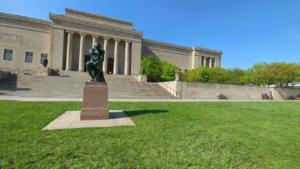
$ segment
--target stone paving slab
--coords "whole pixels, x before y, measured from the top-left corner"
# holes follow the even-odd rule
[[[223,99],[225,100],[215,99],[108,99],[108,101],[113,102],[194,102],[211,101],[226,102],[231,101],[235,102],[240,101],[244,102],[253,101],[297,101],[299,102],[300,100],[247,100],[249,99],[241,100],[243,99],[237,100],[239,99],[235,100],[227,99],[229,100]],[[34,97],[27,97],[9,96],[0,96],[0,100],[9,100],[27,102],[72,102],[82,102],[82,98],[54,98],[48,97],[50,98],[42,97],[44,98]]]
[[[80,121],[80,111],[68,111],[63,114],[45,127],[42,130],[66,129],[75,128],[99,127],[123,126],[135,126],[135,123],[121,110],[109,110],[109,119],[107,120],[84,120]]]

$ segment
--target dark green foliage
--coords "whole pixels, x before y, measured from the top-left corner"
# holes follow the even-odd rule
[[[145,69],[145,73],[143,73],[147,76],[147,80],[150,82],[167,81],[171,81],[175,80],[175,70],[179,69],[178,68],[175,64],[172,64],[166,61],[165,60],[160,62],[155,58],[151,56],[147,56],[149,57],[144,57],[141,63],[141,69],[143,68]]]
[[[175,79],[175,71],[179,68],[174,64],[172,64],[167,62],[167,64],[163,64],[162,68],[163,72],[162,70],[162,74],[161,76],[162,80],[167,81],[174,81]],[[162,63],[163,63],[167,61],[163,61]]]
[[[145,70],[144,74],[147,76],[147,81],[151,82],[155,82],[160,81],[161,77],[161,75],[162,71],[158,60],[155,58],[151,56],[147,56],[149,57],[144,57],[142,61],[141,62],[141,69],[144,68]]]
[[[198,70],[196,74],[195,80],[199,82],[208,82],[210,80],[209,69],[208,67],[202,67],[199,69]]]

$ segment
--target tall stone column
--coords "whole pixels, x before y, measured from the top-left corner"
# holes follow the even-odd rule
[[[215,67],[220,67],[219,64],[219,58],[215,58]]]
[[[93,33],[92,37],[93,37],[92,45],[92,49],[94,47],[94,43],[97,42],[98,35],[94,35]]]
[[[85,46],[85,39],[86,33],[81,32],[79,33],[80,35],[80,44],[79,59],[79,70],[77,71],[81,72],[84,72],[84,62]]]
[[[108,54],[108,43],[109,37],[104,36],[103,38],[104,40],[104,47],[103,48],[105,52],[104,56],[103,69],[103,73],[106,74],[107,73],[108,61],[108,56],[107,58]]]
[[[221,69],[221,57],[219,60],[219,66]]]
[[[119,43],[120,39],[118,38],[113,39],[115,40],[114,56],[114,61],[113,70],[113,74],[118,74],[118,57],[119,51],[118,53],[119,47]]]
[[[207,66],[206,61],[207,57],[205,55],[204,58],[204,62],[203,66]]]
[[[131,41],[129,40],[125,40],[125,44],[126,42],[125,47],[125,62],[124,75],[129,75],[129,44]]]
[[[209,66],[211,69],[212,65],[212,58],[210,56],[209,61]]]
[[[73,34],[74,32],[70,30],[66,30],[66,31],[68,34],[67,49],[66,68],[65,70],[72,70],[72,50]]]
[[[198,67],[202,67],[202,56],[198,56]]]

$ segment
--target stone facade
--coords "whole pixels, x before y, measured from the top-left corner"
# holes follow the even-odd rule
[[[48,68],[53,69],[75,71],[86,71],[85,63],[89,58],[88,53],[89,49],[93,47],[94,42],[99,42],[106,52],[104,61],[103,72],[108,73],[130,75],[138,75],[142,58],[150,55],[155,57],[160,61],[165,60],[177,65],[181,70],[190,69],[205,65],[212,67],[221,67],[221,58],[222,52],[198,47],[187,47],[145,39],[142,38],[143,32],[132,28],[132,22],[120,20],[101,15],[84,12],[66,8],[66,15],[56,15],[49,12],[49,17],[51,21],[47,21],[15,15],[0,13],[0,52],[2,56],[0,64],[0,68],[12,68],[21,70],[36,69],[42,66],[41,62],[42,56],[47,55],[48,63]],[[12,59],[8,59],[5,55],[7,50],[12,51]],[[28,63],[26,51],[32,53],[31,59]]]

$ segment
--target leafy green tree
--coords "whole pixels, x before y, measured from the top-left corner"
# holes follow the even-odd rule
[[[147,77],[147,81],[152,82],[156,82],[160,80],[161,78],[161,73],[159,61],[155,58],[149,55],[148,57],[144,57],[142,61],[141,62],[141,69],[144,68],[144,73]]]
[[[171,81],[175,80],[175,71],[179,68],[174,64],[168,63],[163,66],[165,67],[162,67],[163,72],[162,73],[161,77],[162,79],[167,81]]]
[[[197,70],[197,74],[196,75],[195,80],[199,82],[208,82],[210,80],[209,73],[209,68],[205,66],[206,67],[201,67],[201,68]]]
[[[244,84],[242,83],[241,82],[241,78],[244,76],[245,72],[244,70],[237,68],[233,68],[235,69],[227,69],[228,74],[228,78],[227,78],[225,83],[230,84]]]
[[[262,72],[265,68],[267,64],[268,63],[262,62],[260,63],[258,63],[254,64],[252,68],[248,68],[247,71],[244,72],[244,76],[240,78],[242,79],[241,80],[240,83],[245,84],[243,83],[258,85],[263,85],[265,84],[262,78]]]
[[[208,67],[206,67],[208,71],[209,73],[209,81],[207,82],[214,83],[226,83],[230,78],[228,73],[226,69],[218,67],[207,68]]]

